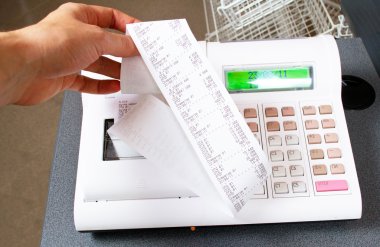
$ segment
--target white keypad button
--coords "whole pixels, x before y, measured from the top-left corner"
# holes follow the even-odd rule
[[[275,182],[274,185],[274,189],[276,194],[285,194],[289,193],[289,191],[288,186],[286,182]]]
[[[300,160],[302,159],[301,152],[298,150],[288,150],[287,153],[289,162],[290,161]]]
[[[287,135],[285,136],[286,144],[287,145],[297,145],[299,144],[299,140],[298,136],[294,135]]]
[[[303,166],[299,165],[292,165],[288,168],[290,169],[290,174],[292,177],[303,176],[304,176],[304,170]]]
[[[254,134],[255,137],[259,144],[261,145],[261,143],[260,136],[258,134]]]
[[[263,185],[259,185],[259,186],[254,187],[253,194],[256,195],[264,195],[265,193],[265,189]]]
[[[272,170],[273,177],[286,177],[286,170],[284,166],[274,166],[273,165]]]
[[[293,193],[303,193],[307,191],[306,184],[304,182],[300,181],[294,181],[296,182],[292,182],[292,185]]]
[[[270,154],[271,161],[275,162],[278,161],[284,161],[284,155],[282,151],[280,150],[273,150],[275,151],[271,151]]]
[[[282,144],[281,136],[277,135],[272,135],[268,137],[268,140],[269,146],[281,146]]]

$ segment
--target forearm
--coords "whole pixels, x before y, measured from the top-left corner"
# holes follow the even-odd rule
[[[17,100],[17,96],[23,92],[16,92],[21,89],[20,85],[25,84],[25,82],[36,76],[38,72],[36,61],[33,54],[33,44],[27,39],[23,35],[26,29],[22,29],[16,31],[0,33],[0,106],[3,105],[13,103]]]

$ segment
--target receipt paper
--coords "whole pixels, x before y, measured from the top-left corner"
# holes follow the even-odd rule
[[[207,59],[202,53],[185,19],[175,20],[136,23],[127,25],[127,29],[138,49],[145,63],[170,107],[189,143],[204,169],[216,192],[221,199],[231,210],[235,214],[239,212],[247,202],[255,187],[264,182],[267,178],[269,169],[267,159],[264,153],[217,75],[213,70]],[[165,121],[164,117],[161,121]]]

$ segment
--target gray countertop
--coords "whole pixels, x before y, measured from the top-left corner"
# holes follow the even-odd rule
[[[149,229],[116,231],[89,233],[80,233],[75,230],[73,217],[74,195],[81,128],[82,106],[80,94],[72,92],[67,92],[64,99],[54,159],[52,167],[45,220],[43,230],[41,246],[183,246],[228,245],[245,246],[319,246],[323,245],[336,246],[380,246],[380,103],[377,98],[375,102],[369,109],[358,111],[345,111],[362,194],[363,204],[363,214],[361,220],[275,224],[231,226],[201,227],[192,233],[188,228]],[[339,40],[338,45],[340,50],[343,74],[347,74],[359,76],[370,82],[374,86],[376,93],[380,92],[380,80],[366,51],[361,40],[357,38],[346,40]]]

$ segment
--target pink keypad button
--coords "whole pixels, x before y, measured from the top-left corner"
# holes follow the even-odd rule
[[[344,191],[348,190],[348,184],[346,180],[328,180],[324,181],[319,181],[315,182],[317,192],[321,192],[338,191]]]

